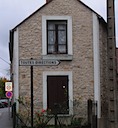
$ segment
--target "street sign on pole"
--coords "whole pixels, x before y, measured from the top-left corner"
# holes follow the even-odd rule
[[[8,91],[7,93],[6,91],[6,96],[7,98],[11,98],[13,95],[14,94],[10,91]]]
[[[57,60],[43,60],[29,59],[22,59],[20,60],[19,61],[19,65],[22,66],[55,66],[59,64],[61,62]]]
[[[12,91],[12,82],[5,82],[5,91]]]
[[[30,67],[31,75],[31,128],[33,128],[33,108],[34,110],[33,101],[33,66],[55,66],[59,64],[61,62],[57,60],[45,60],[47,59],[43,60],[38,60],[34,59],[30,58],[32,59],[20,59],[19,61],[19,65],[22,66],[30,66],[31,68]]]

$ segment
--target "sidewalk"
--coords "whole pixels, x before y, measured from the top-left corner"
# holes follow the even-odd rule
[[[0,128],[13,128],[12,120],[11,115],[11,107],[10,109],[8,108],[0,108]]]

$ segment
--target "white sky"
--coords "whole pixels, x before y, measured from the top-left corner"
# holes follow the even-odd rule
[[[0,0],[0,14],[1,18],[0,22],[0,77],[5,77],[9,78],[7,74],[7,70],[9,69],[9,64],[5,62],[6,61],[9,62],[9,51],[8,47],[9,39],[9,30],[11,30],[13,28],[28,16],[33,13],[33,12],[39,8],[44,4],[46,0]],[[99,14],[106,20],[106,0],[80,0],[87,5]],[[118,37],[118,15],[116,15],[116,37]],[[115,0],[115,6],[118,7],[118,0]],[[116,7],[116,14],[118,14],[118,10]],[[117,48],[118,46],[118,38],[117,40]],[[4,62],[1,58],[3,58],[5,61]]]

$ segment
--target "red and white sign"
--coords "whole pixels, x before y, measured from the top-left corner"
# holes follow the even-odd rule
[[[11,98],[13,95],[13,93],[9,91],[7,93],[6,91],[6,96],[7,98]]]
[[[5,91],[12,91],[12,82],[5,82]]]

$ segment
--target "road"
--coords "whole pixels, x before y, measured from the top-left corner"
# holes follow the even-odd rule
[[[0,108],[0,128],[13,128],[11,114],[11,108]]]

